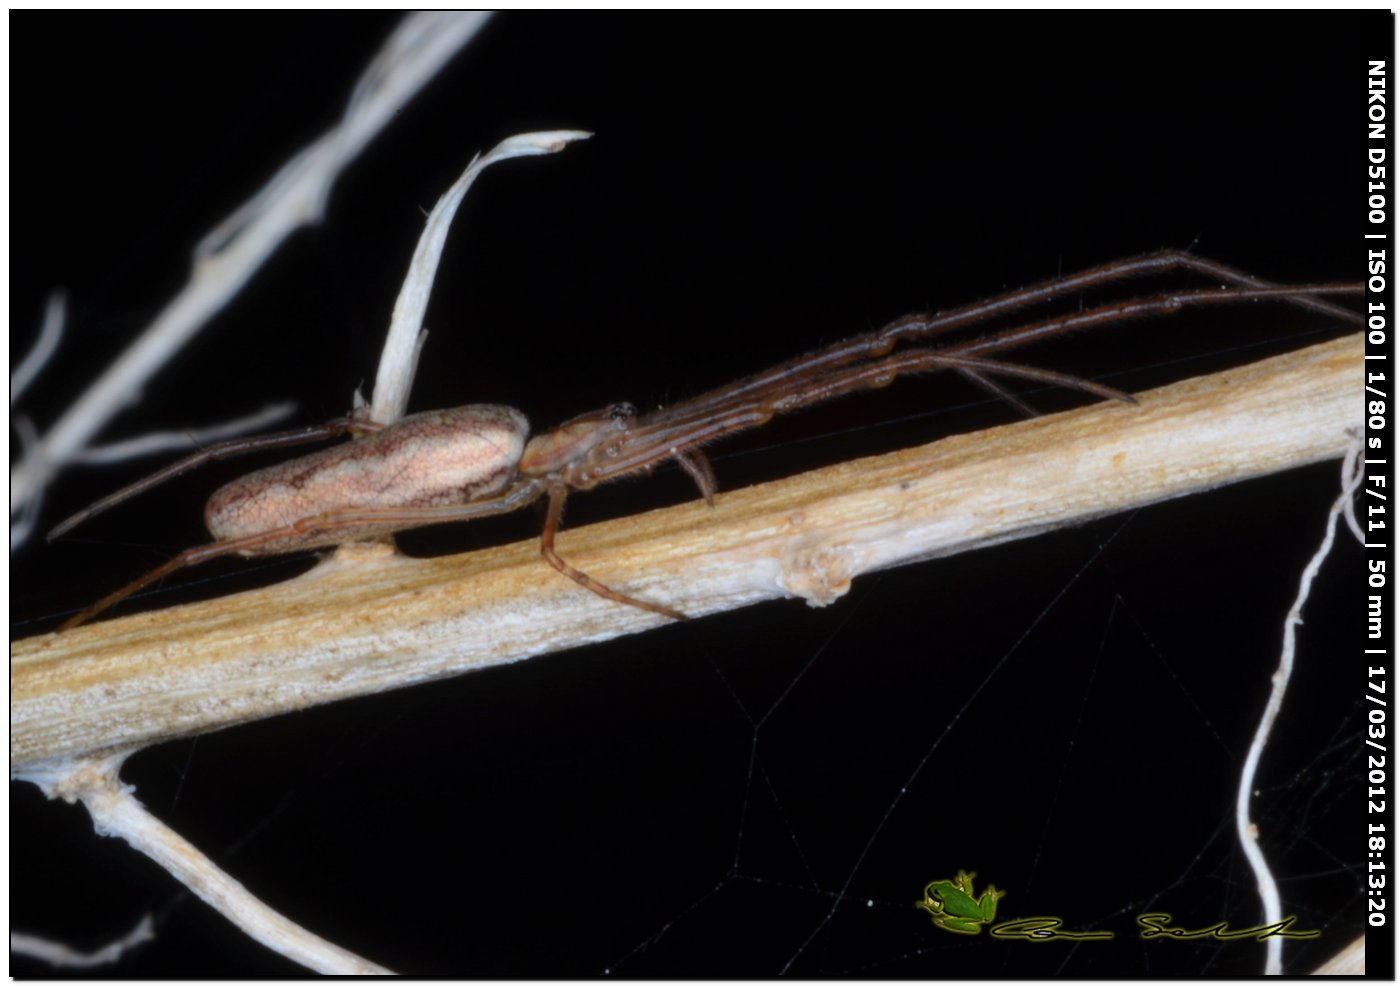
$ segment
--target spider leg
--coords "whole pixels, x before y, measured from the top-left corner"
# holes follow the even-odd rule
[[[570,471],[566,481],[575,489],[587,489],[726,436],[763,425],[776,413],[786,413],[866,388],[884,386],[901,374],[930,372],[942,369],[1034,379],[1130,402],[1130,395],[1083,379],[1024,366],[986,359],[984,355],[1069,332],[1131,319],[1171,313],[1187,307],[1271,299],[1295,301],[1318,294],[1354,294],[1360,289],[1355,283],[1294,286],[1242,287],[1180,291],[1114,303],[1006,330],[981,339],[935,349],[914,349],[874,359],[852,355],[859,340],[823,351],[805,364],[789,363],[739,382],[727,396],[721,390],[639,417],[619,441],[600,444]],[[840,363],[825,362],[825,355],[841,351]],[[904,332],[917,322],[906,319],[895,324]],[[1339,308],[1352,320],[1360,320],[1360,314]]]
[[[1183,251],[1164,251],[1141,256],[1136,260],[1168,270],[1186,270],[1241,287],[1266,288],[1281,288],[1280,284],[1259,278],[1239,269]],[[1313,292],[1302,291],[1295,296],[1284,298],[1289,302],[1310,311],[1323,314],[1356,324],[1364,324],[1361,314],[1337,304],[1320,299]],[[1352,290],[1359,290],[1360,285],[1351,285]]]
[[[87,520],[136,495],[211,461],[216,461],[256,451],[293,446],[333,438],[348,432],[377,430],[377,426],[343,417],[320,424],[278,433],[232,439],[212,444],[189,455],[132,484],[113,492],[74,514],[48,532],[45,539],[50,542]]]
[[[586,489],[646,468],[663,459],[696,452],[700,446],[726,436],[763,425],[777,414],[788,413],[864,389],[884,387],[901,375],[951,369],[980,374],[1019,377],[1041,381],[1131,403],[1135,400],[1123,391],[1068,375],[951,351],[914,349],[875,361],[835,369],[808,379],[791,381],[786,389],[762,399],[746,398],[726,408],[711,408],[677,417],[673,414],[640,417],[619,441],[597,445],[564,479],[573,488]]]
[[[795,376],[827,371],[853,362],[887,355],[900,340],[928,339],[1082,291],[1108,286],[1132,278],[1186,271],[1241,289],[1255,289],[1262,292],[1251,297],[1270,297],[1354,324],[1362,324],[1361,314],[1317,297],[1319,289],[1283,286],[1253,276],[1235,268],[1182,251],[1161,251],[1107,263],[1073,274],[1048,280],[989,299],[935,314],[904,316],[873,332],[842,341],[812,353],[782,363],[733,384],[699,395],[676,407],[692,410],[726,404],[737,398],[757,396]],[[1359,285],[1331,285],[1324,288],[1330,293],[1352,293],[1359,290]]]
[[[1015,407],[1028,418],[1034,418],[1039,416],[1039,412],[1025,401],[1011,392],[1002,387],[989,377],[982,373],[960,366],[959,371],[963,376],[977,384],[997,398]]]
[[[544,486],[535,480],[522,480],[503,494],[489,499],[443,506],[370,509],[353,509],[328,512],[300,519],[294,524],[243,537],[219,541],[187,550],[98,601],[67,620],[57,629],[61,632],[76,627],[125,599],[140,589],[179,570],[231,554],[259,555],[285,553],[367,538],[421,526],[471,519],[514,511],[537,499],[544,491]]]
[[[988,360],[980,355],[1089,327],[1178,311],[1186,307],[1270,299],[1300,301],[1318,294],[1354,294],[1360,289],[1356,284],[1323,284],[1319,285],[1247,287],[1181,291],[1115,303],[1006,330],[985,338],[932,350],[910,350],[864,363],[851,353],[854,343],[828,349],[796,370],[793,362],[739,382],[727,397],[720,390],[639,418],[620,442],[605,444],[590,452],[569,481],[576,488],[589,488],[730,434],[760,426],[777,413],[786,413],[866,388],[884,386],[903,373],[920,373],[943,369],[1035,379],[1126,401],[1133,399],[1122,392],[1082,379],[1020,365]],[[899,332],[912,334],[915,326],[928,324],[913,316],[893,324]],[[842,362],[823,366],[823,357],[841,350]],[[1352,321],[1360,321],[1360,314],[1330,304]]]
[[[979,376],[989,374],[1025,378],[1083,391],[1108,399],[1136,404],[1132,395],[1092,381],[1038,368],[998,361],[941,350],[911,350],[875,362],[831,373],[812,382],[801,391],[771,402],[766,409],[773,413],[787,413],[861,390],[886,386],[900,375],[928,372],[946,368],[953,368]]]
[[[1271,300],[1316,307],[1324,313],[1351,323],[1362,324],[1362,314],[1317,298],[1320,294],[1356,294],[1361,285],[1348,283],[1292,286],[1273,285],[1189,255],[1165,254],[1121,262],[937,316],[910,315],[901,318],[878,331],[840,342],[811,354],[778,365],[732,384],[644,416],[650,424],[696,420],[741,401],[758,403],[792,389],[796,381],[838,372],[844,367],[886,356],[898,342],[926,338],[1055,297],[1071,290],[1099,286],[1129,275],[1151,272],[1189,261],[1203,265],[1202,270],[1248,282],[1233,287],[1183,290],[1125,300],[1006,329],[969,341],[952,344],[938,351],[950,354],[990,353],[1105,324],[1176,312],[1186,307]]]
[[[980,339],[947,347],[941,351],[946,353],[969,354],[994,352],[1101,325],[1125,322],[1135,319],[1177,312],[1184,308],[1267,300],[1299,301],[1327,294],[1359,294],[1361,285],[1353,283],[1330,283],[1326,284],[1188,290],[1131,299],[992,333]],[[1346,316],[1345,321],[1363,324],[1362,314],[1341,307],[1328,305]]]
[[[1312,311],[1357,324],[1363,323],[1359,314],[1343,306],[1317,298],[1309,287],[1292,287],[1261,279],[1236,268],[1183,251],[1167,250],[1114,261],[1073,274],[1052,279],[993,298],[931,316],[913,315],[902,317],[879,331],[878,335],[888,339],[923,338],[1071,294],[1105,286],[1136,277],[1187,271],[1240,288],[1272,290],[1280,299]],[[1350,291],[1358,291],[1359,285],[1348,286]]]
[[[551,566],[583,587],[604,598],[651,612],[679,621],[688,620],[687,616],[679,611],[666,606],[637,599],[618,592],[564,561],[557,553],[554,546],[555,538],[562,516],[563,505],[567,497],[568,487],[561,483],[550,487],[548,510],[545,524],[541,537],[541,553]]]
[[[678,452],[673,456],[696,484],[707,505],[713,508],[715,493],[717,489],[717,481],[711,462],[699,447]]]
[[[145,586],[184,568],[253,547],[268,535],[258,535],[251,537],[214,543],[186,550],[168,561],[94,603],[62,623],[55,632],[61,633],[78,626],[123,600]]]

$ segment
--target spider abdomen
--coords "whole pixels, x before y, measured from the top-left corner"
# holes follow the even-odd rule
[[[412,415],[364,437],[251,473],[216,490],[205,508],[205,524],[216,540],[242,538],[293,525],[306,518],[335,511],[411,508],[460,504],[502,491],[513,479],[528,436],[528,421],[519,410],[499,405],[471,405]],[[299,548],[344,541],[343,533],[322,542],[310,534]],[[268,546],[274,551],[288,551],[287,542]],[[368,537],[385,532],[368,528],[361,532]]]

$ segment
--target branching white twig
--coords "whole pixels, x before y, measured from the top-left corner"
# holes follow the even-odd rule
[[[107,464],[162,452],[186,451],[239,435],[262,430],[289,416],[297,406],[295,402],[285,401],[267,405],[251,414],[228,421],[196,429],[155,432],[99,446],[92,446],[80,451],[72,460],[76,464],[92,465]]]
[[[438,201],[427,220],[394,308],[390,328],[380,360],[371,404],[367,412],[369,419],[382,424],[390,424],[402,417],[406,409],[419,355],[425,336],[422,326],[433,283],[450,225],[463,198],[479,174],[490,165],[510,158],[556,153],[571,142],[592,136],[585,131],[562,130],[521,134],[506,139],[484,155],[478,155],[454,184]]]
[[[130,751],[98,759],[72,759],[17,775],[40,786],[48,797],[82,803],[88,810],[99,834],[122,838],[134,848],[151,858],[255,940],[305,967],[327,974],[387,974],[389,970],[316,936],[265,905],[237,881],[217,867],[195,847],[147,811],[133,795],[134,788],[119,781],[119,768]]]
[[[1312,583],[1333,546],[1339,517],[1350,513],[1352,499],[1363,478],[1360,462],[1363,449],[1360,437],[1353,434],[1351,446],[1343,460],[1342,491],[1329,513],[1324,539],[1304,570],[1296,599],[1285,620],[1282,650],[1278,669],[1274,672],[1271,693],[1252,742],[1243,768],[1236,802],[1236,826],[1241,845],[1255,874],[1264,909],[1264,924],[1273,925],[1283,920],[1279,891],[1263,853],[1258,844],[1258,827],[1249,820],[1249,810],[1257,768],[1282,705],[1295,660],[1297,627],[1303,625],[1302,609],[1309,595]],[[1266,975],[1282,975],[1282,939],[1279,935],[1270,935],[1266,940]]]
[[[184,343],[235,295],[294,229],[320,219],[329,192],[341,172],[407,101],[480,29],[488,14],[422,13],[407,16],[363,74],[340,124],[296,155],[251,199],[200,240],[189,281],[142,335],[42,438],[25,418],[15,419],[25,449],[11,475],[12,548],[32,533],[44,490],[60,468],[75,462],[107,461],[218,438],[259,427],[287,413],[291,405],[278,405],[198,434],[158,433],[92,449],[89,441]],[[117,776],[127,751],[100,759],[61,758],[13,776],[39,784],[49,796],[84,802],[100,834],[119,836],[164,867],[199,896],[252,937],[290,959],[319,972],[346,974],[387,973],[385,969],[310,933],[269,908],[177,834],[147,812]],[[471,167],[445,199],[453,201],[424,237],[434,241],[414,325],[409,331],[411,357],[396,375],[405,405],[416,359],[416,345],[432,274],[453,212],[477,172],[497,159],[557,150],[580,133],[562,132],[509,139]],[[54,295],[36,348],[12,375],[12,399],[28,385],[56,349],[63,322],[62,295]],[[114,960],[125,947],[119,942],[88,957],[32,936],[21,936],[20,947],[68,965]]]
[[[117,411],[126,408],[148,379],[235,295],[285,239],[299,226],[319,220],[329,192],[342,171],[405,103],[482,27],[487,14],[428,13],[407,16],[364,73],[340,123],[296,155],[248,202],[206,236],[197,248],[190,280],[142,334],[24,456],[11,471],[11,515],[21,514],[61,468],[69,464]]]
[[[19,932],[11,932],[10,947],[12,953],[37,959],[57,968],[90,968],[117,963],[126,952],[143,943],[154,939],[154,922],[151,914],[145,914],[129,932],[99,948],[88,952],[81,952],[66,944],[35,935]]]
[[[10,395],[10,406],[13,407],[19,397],[42,370],[57,349],[62,337],[66,315],[66,296],[61,289],[57,289],[49,296],[39,337],[31,351],[11,374]]]
[[[19,509],[18,517],[12,518],[10,531],[12,552],[19,546],[25,543],[35,530],[42,507],[44,491],[42,487]],[[38,445],[39,439],[38,433],[31,419],[27,415],[12,414],[11,423],[21,444],[21,456],[28,455]]]

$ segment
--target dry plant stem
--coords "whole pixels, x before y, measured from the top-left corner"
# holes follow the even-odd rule
[[[1297,648],[1297,628],[1303,624],[1302,610],[1310,592],[1311,586],[1333,546],[1339,521],[1347,511],[1364,476],[1360,468],[1363,446],[1358,431],[1353,434],[1343,461],[1342,491],[1329,512],[1323,541],[1301,575],[1298,594],[1285,620],[1279,665],[1272,677],[1272,688],[1241,772],[1236,804],[1236,825],[1238,837],[1256,878],[1263,906],[1265,924],[1274,925],[1283,920],[1279,890],[1258,841],[1258,828],[1250,821],[1249,814],[1258,766],[1282,706],[1295,661]],[[1282,937],[1272,935],[1266,939],[1266,975],[1282,975]]]
[[[38,784],[50,798],[82,802],[93,818],[95,829],[101,834],[121,838],[166,869],[194,893],[260,943],[307,968],[330,974],[386,974],[390,971],[314,935],[269,908],[141,805],[132,793],[133,789],[119,780],[118,773],[126,752],[99,758],[77,758],[15,775]]]
[[[1362,935],[1355,939],[1336,955],[1317,969],[1311,974],[1332,976],[1347,975],[1366,975],[1366,936]]]
[[[820,606],[842,596],[856,574],[1014,540],[1158,501],[1343,455],[1362,404],[1362,340],[1356,336],[1140,395],[1136,406],[1098,405],[833,467],[717,497],[714,509],[697,500],[652,513],[561,533],[559,551],[570,562],[618,589],[679,606],[695,616],[794,594]],[[344,550],[303,578],[231,597],[108,621],[12,644],[11,765],[141,745],[633,633],[668,622],[663,618],[587,594],[542,563],[534,540],[431,561],[406,559],[383,547]]]
[[[58,471],[72,460],[116,413],[126,408],[148,379],[241,289],[293,230],[319,219],[330,189],[342,171],[395,114],[481,27],[487,14],[428,13],[407,16],[363,75],[340,124],[293,157],[252,199],[207,235],[196,250],[189,281],[131,346],[18,462],[11,472],[11,514],[21,513]]]

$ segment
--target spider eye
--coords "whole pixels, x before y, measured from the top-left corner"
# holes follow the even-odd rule
[[[615,425],[624,426],[631,422],[636,417],[637,413],[635,406],[626,402],[621,402],[613,405],[609,410],[609,414],[612,421]]]

